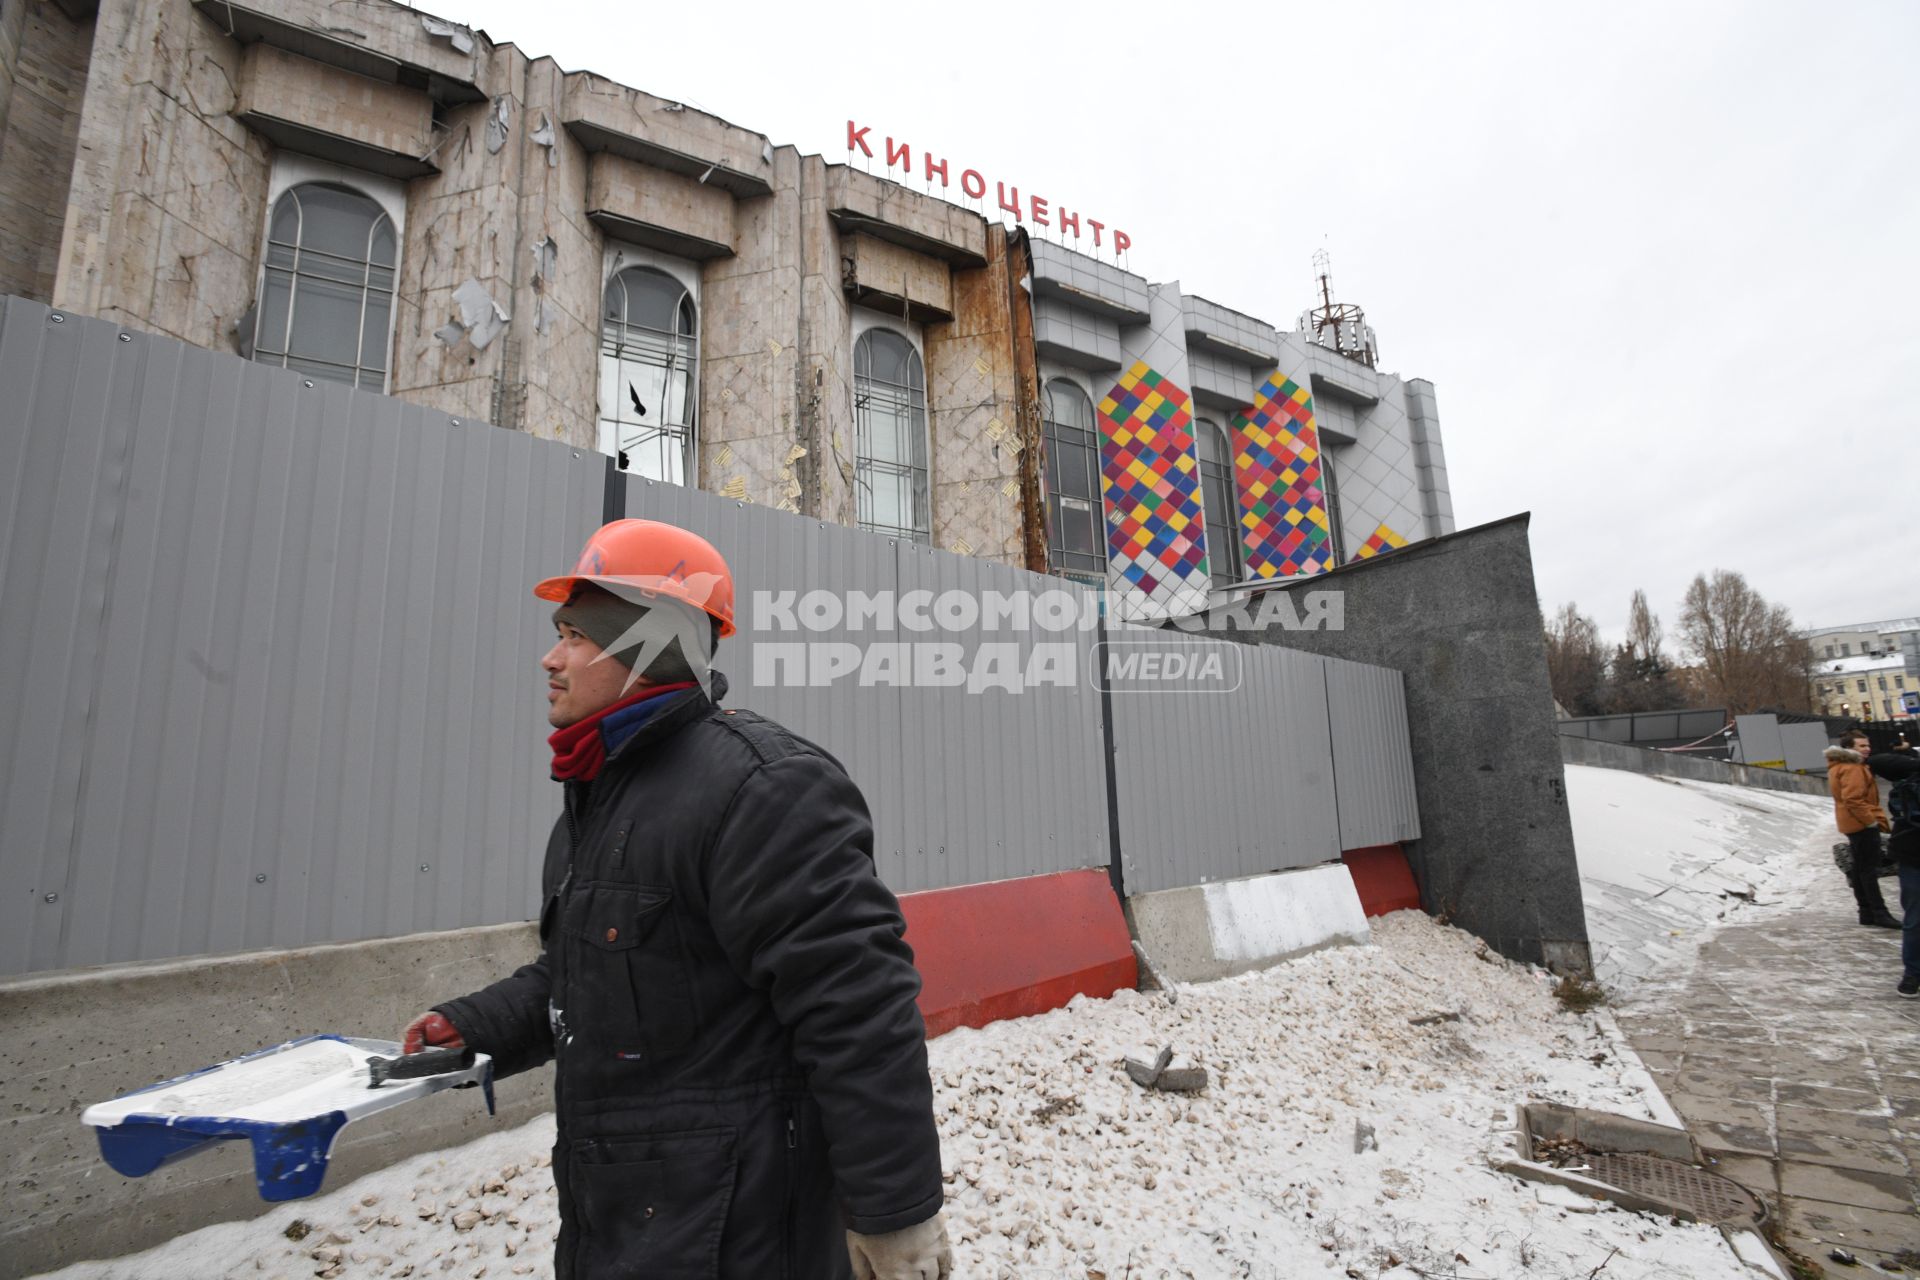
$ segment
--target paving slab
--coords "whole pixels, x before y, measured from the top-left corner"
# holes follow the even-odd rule
[[[1788,1196],[1780,1203],[1785,1229],[1790,1233],[1844,1247],[1867,1247],[1889,1252],[1920,1247],[1920,1219],[1910,1213],[1888,1212]]]
[[[1615,1010],[1622,1027],[1717,1170],[1759,1194],[1778,1217],[1788,1242],[1834,1275],[1872,1274],[1828,1260],[1832,1248],[1844,1248],[1872,1266],[1920,1243],[1920,1001],[1902,1001],[1893,991],[1900,975],[1898,934],[1857,925],[1850,893],[1838,872],[1809,876],[1804,893],[1754,923],[1726,926],[1701,944],[1691,969],[1641,989]]]

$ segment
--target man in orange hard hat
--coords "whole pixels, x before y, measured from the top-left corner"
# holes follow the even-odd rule
[[[554,775],[566,794],[544,861],[540,958],[500,982],[422,1014],[405,1032],[405,1049],[464,1044],[492,1055],[501,1077],[554,1060],[558,1137],[552,1165],[562,1214],[554,1270],[559,1280],[681,1276],[937,1279],[950,1273],[940,1160],[915,972],[898,903],[873,872],[871,823],[862,796],[838,762],[819,747],[752,712],[720,709],[727,681],[708,666],[718,639],[733,633],[733,580],[721,555],[702,538],[669,524],[629,519],[607,524],[589,539],[573,574],[541,581],[534,594],[553,603],[557,641],[545,657]]]

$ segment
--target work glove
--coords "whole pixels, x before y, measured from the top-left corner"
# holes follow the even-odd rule
[[[417,1017],[405,1028],[402,1038],[402,1053],[408,1055],[415,1054],[427,1048],[462,1048],[466,1045],[460,1033],[443,1014],[430,1011]]]
[[[924,1222],[893,1232],[871,1235],[847,1231],[847,1242],[855,1280],[944,1280],[952,1274],[952,1253],[943,1214],[937,1214]]]

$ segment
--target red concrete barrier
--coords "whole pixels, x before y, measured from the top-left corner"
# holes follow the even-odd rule
[[[1402,909],[1421,909],[1418,888],[1402,848],[1396,843],[1344,851],[1342,857],[1352,876],[1366,915],[1371,917]]]
[[[997,1020],[1035,1014],[1063,1006],[1077,993],[1099,998],[1137,985],[1136,963],[1124,915],[1104,870],[1083,870],[909,894],[900,899],[907,926],[906,936],[924,984],[919,1004],[931,1038],[959,1026],[980,1027]]]

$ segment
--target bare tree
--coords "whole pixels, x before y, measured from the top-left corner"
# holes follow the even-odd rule
[[[1786,607],[1768,603],[1738,572],[1715,569],[1711,576],[1697,575],[1685,593],[1680,625],[1682,639],[1699,660],[1704,691],[1735,715],[1765,709],[1795,712],[1811,711],[1809,680],[1813,661],[1812,646],[1799,634]]]
[[[1642,589],[1633,593],[1626,641],[1615,650],[1609,665],[1608,700],[1611,710],[1622,712],[1662,710],[1681,705],[1682,698],[1672,679],[1672,667],[1662,650],[1663,632],[1658,616],[1652,613]]]
[[[1599,715],[1606,710],[1606,657],[1595,621],[1579,613],[1575,603],[1568,602],[1544,627],[1549,675],[1554,698],[1571,716]]]

